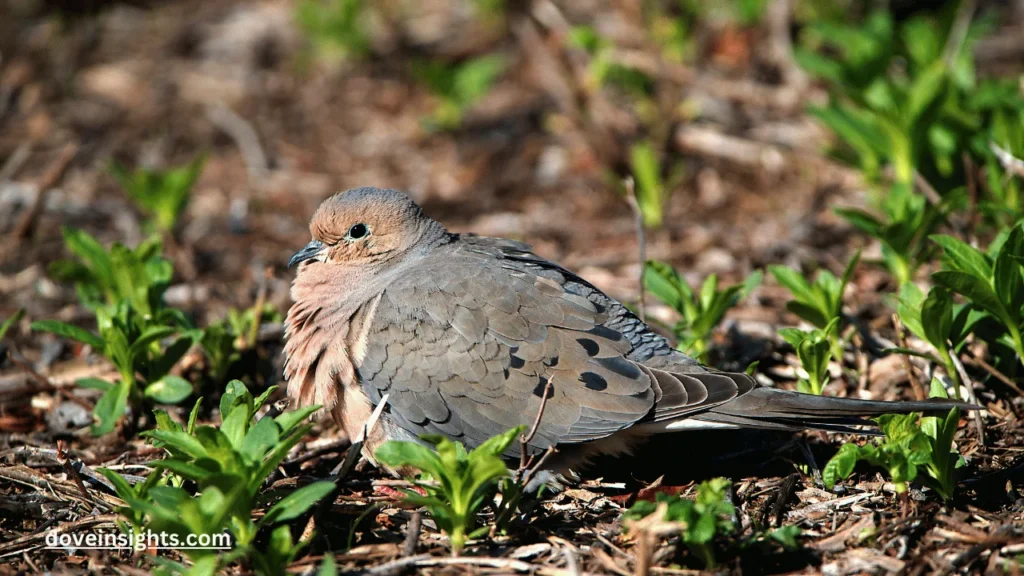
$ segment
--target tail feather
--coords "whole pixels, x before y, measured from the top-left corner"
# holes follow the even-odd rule
[[[816,429],[841,432],[865,432],[849,426],[861,426],[876,427],[875,423],[867,418],[893,413],[922,412],[928,414],[945,412],[953,408],[970,410],[983,408],[962,401],[936,398],[922,401],[902,401],[896,402],[827,397],[759,387],[733,400],[711,408],[705,412],[691,415],[693,419],[711,423],[733,425],[741,427],[786,430]]]

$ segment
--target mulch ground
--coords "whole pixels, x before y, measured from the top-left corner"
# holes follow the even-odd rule
[[[643,66],[657,60],[632,9],[614,2],[514,3],[501,22],[466,19],[463,2],[432,0],[377,24],[368,58],[328,67],[313,61],[294,22],[291,2],[178,1],[172,2],[6,3],[0,14],[0,319],[24,308],[28,316],[4,341],[10,357],[0,365],[0,572],[146,573],[152,566],[136,554],[44,549],[46,532],[113,529],[119,500],[91,479],[99,466],[141,476],[159,454],[126,428],[96,439],[86,429],[96,394],[74,387],[76,379],[109,375],[111,367],[75,346],[28,330],[28,321],[47,318],[86,323],[73,290],[49,279],[47,265],[64,256],[60,226],[82,227],[105,242],[142,240],[141,218],[106,170],[112,158],[130,165],[180,165],[202,152],[208,158],[180,228],[166,246],[177,273],[166,299],[203,325],[263,298],[283,312],[289,304],[287,258],[308,240],[307,221],[318,203],[333,191],[366,184],[404,189],[452,230],[522,239],[624,302],[637,301],[638,252],[633,216],[617,185],[628,170],[628,142],[650,137],[681,176],[666,209],[665,226],[647,234],[647,257],[671,262],[692,281],[713,273],[732,283],[771,263],[838,271],[857,247],[870,262],[880,253],[830,211],[836,205],[863,205],[866,195],[856,173],[825,158],[826,135],[804,112],[825,95],[770,49],[776,39],[769,26],[748,30],[713,25],[700,33],[698,65],[654,66],[659,122],[651,124],[620,93],[587,89],[586,62],[563,42],[568,23],[593,23],[619,46],[617,56]],[[976,393],[987,409],[980,428],[965,418],[957,445],[968,462],[956,498],[948,504],[915,489],[900,497],[882,476],[865,469],[830,493],[821,484],[820,469],[846,437],[832,434],[694,433],[657,438],[630,457],[595,462],[582,484],[543,499],[512,532],[472,542],[461,558],[449,558],[446,541],[429,519],[398,505],[402,483],[360,466],[344,479],[339,495],[292,531],[317,530],[293,572],[314,572],[329,549],[343,571],[460,573],[633,574],[644,553],[618,520],[625,506],[660,492],[689,494],[702,479],[729,477],[740,535],[718,543],[719,570],[738,573],[1019,573],[1024,552],[1024,397],[1009,387],[987,381]],[[783,309],[789,294],[769,281],[729,313],[715,341],[714,365],[739,370],[756,360],[764,383],[793,388],[796,362],[774,331],[798,321]],[[423,122],[435,103],[409,70],[424,58],[459,58],[497,51],[509,62],[502,79],[454,132],[431,132]],[[825,393],[891,399],[913,398],[906,363],[858,345]],[[325,421],[281,465],[272,487],[297,486],[328,475],[348,451],[349,442]],[[871,263],[860,265],[845,302],[865,339],[896,340],[882,292],[894,290],[889,278]],[[282,327],[264,324],[247,373],[254,390],[280,383]],[[1024,50],[1022,23],[1008,18],[979,53],[979,69],[1006,73]],[[690,573],[700,567],[676,536],[658,540],[651,553],[650,574]],[[803,530],[798,551],[749,541],[762,528],[794,524]],[[205,389],[200,421],[215,422],[219,389]],[[656,325],[671,326],[672,312],[648,301],[648,314]],[[202,371],[202,359],[189,354],[181,372]]]

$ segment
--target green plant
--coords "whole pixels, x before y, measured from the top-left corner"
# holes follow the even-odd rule
[[[944,269],[932,274],[932,279],[936,284],[961,295],[977,310],[983,311],[1001,327],[1001,333],[989,343],[1007,347],[1013,351],[1019,363],[1024,356],[1024,341],[1022,337],[1024,318],[1024,277],[1021,272],[1024,261],[1024,223],[1020,223],[1001,235],[991,244],[987,254],[955,238],[944,235],[934,235],[930,238],[944,249]]]
[[[124,300],[144,318],[158,321],[155,317],[165,310],[162,299],[173,274],[173,266],[162,255],[162,243],[158,237],[153,237],[141,243],[134,250],[116,242],[108,250],[94,237],[83,231],[65,227],[62,231],[66,248],[75,256],[77,260],[59,260],[50,265],[50,272],[58,281],[74,284],[81,304],[94,311],[106,307],[109,312]]]
[[[835,212],[861,231],[879,240],[882,246],[883,262],[898,284],[910,283],[920,265],[931,257],[932,253],[925,239],[945,220],[948,212],[959,205],[963,198],[962,194],[951,194],[938,205],[929,204],[925,197],[914,193],[908,184],[895,183],[877,205],[882,217],[860,209],[836,209]]]
[[[453,554],[457,555],[464,546],[467,539],[486,533],[487,527],[474,531],[477,510],[493,495],[499,480],[510,475],[501,457],[511,443],[517,440],[525,427],[518,427],[489,439],[468,453],[461,443],[454,443],[445,437],[437,435],[422,435],[423,441],[433,445],[434,450],[418,442],[404,441],[387,441],[376,450],[375,457],[380,463],[393,468],[409,466],[419,469],[433,482],[414,481],[417,487],[424,491],[425,495],[405,489],[407,503],[426,507],[439,528],[449,535]]]
[[[78,261],[58,261],[50,269],[57,278],[74,283],[81,303],[95,313],[99,333],[54,320],[36,321],[31,326],[33,330],[49,332],[87,344],[103,355],[114,365],[122,378],[115,384],[93,378],[78,381],[79,386],[103,390],[103,394],[93,410],[97,421],[92,428],[93,434],[99,435],[111,432],[129,404],[136,407],[144,398],[161,403],[178,403],[192,393],[192,385],[183,378],[169,374],[173,366],[202,336],[202,332],[195,329],[181,311],[166,306],[162,298],[173,273],[172,265],[161,256],[160,240],[153,237],[132,250],[116,242],[108,251],[92,235],[66,227],[63,231],[66,247],[78,257]]]
[[[261,323],[280,321],[282,316],[272,304],[266,303],[258,314],[255,307],[240,310],[232,308],[228,312],[227,317],[211,324],[205,328],[200,342],[209,364],[211,380],[215,383],[221,383],[241,359],[244,351],[252,349],[255,345]]]
[[[570,45],[583,51],[591,57],[588,69],[590,88],[596,90],[606,86],[613,86],[632,96],[641,97],[649,97],[654,91],[655,81],[645,73],[616,59],[614,44],[600,36],[594,28],[580,25],[572,27],[569,31],[567,39]]]
[[[861,23],[831,20],[811,23],[805,29],[795,58],[810,73],[826,81],[830,89],[830,103],[824,107],[813,107],[810,111],[835,133],[853,154],[843,156],[859,165],[870,178],[879,176],[882,165],[892,165],[894,182],[912,185],[916,169],[935,177],[948,177],[953,174],[958,154],[977,125],[966,111],[975,82],[971,46],[986,24],[977,21],[963,38],[950,37],[947,15],[918,14],[897,25],[888,10],[872,10]]]
[[[955,395],[959,400],[961,381],[950,352],[958,350],[982,315],[969,304],[955,304],[949,291],[940,287],[933,287],[926,296],[916,284],[908,283],[902,286],[898,299],[898,315],[903,324],[916,336],[932,345],[938,354],[938,359],[944,366],[947,373],[955,385]],[[895,350],[898,352],[919,355],[913,350]]]
[[[649,141],[633,144],[630,151],[631,170],[636,180],[636,194],[637,202],[643,218],[645,226],[656,228],[661,226],[665,196],[665,190],[662,182],[660,164]]]
[[[205,161],[205,157],[199,156],[186,165],[162,171],[141,168],[133,171],[113,161],[110,166],[110,172],[125,190],[128,195],[149,218],[148,227],[162,233],[170,233],[174,228],[191,195],[192,187],[199,176]]]
[[[788,267],[778,265],[768,266],[769,271],[776,279],[778,283],[789,290],[794,299],[786,303],[786,309],[818,328],[823,330],[835,319],[842,320],[842,301],[845,289],[860,258],[859,250],[848,262],[840,279],[828,270],[823,268],[818,271],[813,282],[809,282],[802,274]],[[837,330],[833,332],[833,355],[841,359],[842,351]]]
[[[296,20],[306,36],[310,41],[318,56],[329,61],[338,61],[350,58],[361,58],[369,51],[370,43],[365,31],[366,27],[366,11],[365,0],[302,0],[296,9]]]
[[[660,300],[678,312],[683,317],[675,326],[674,331],[679,339],[679,349],[690,354],[701,360],[706,360],[713,330],[720,323],[728,309],[747,296],[761,281],[763,275],[759,272],[753,273],[742,285],[734,285],[718,290],[718,277],[713,274],[706,278],[699,293],[695,293],[686,281],[668,263],[649,261],[645,264],[644,277],[645,287]]]
[[[914,414],[889,414],[881,416],[877,420],[885,439],[862,446],[850,443],[842,446],[839,451],[826,465],[823,471],[823,481],[830,490],[838,480],[849,478],[857,462],[862,461],[886,469],[898,492],[905,492],[909,483],[919,478],[938,493],[946,501],[954,494],[955,482],[954,475],[955,469],[963,465],[963,460],[953,448],[953,440],[959,421],[960,411],[954,407],[944,416],[930,416],[919,418]],[[937,379],[932,379],[930,396],[946,398],[946,391]]]
[[[281,574],[307,542],[293,542],[287,522],[298,517],[335,489],[334,483],[327,481],[315,482],[288,493],[274,503],[257,522],[251,517],[254,507],[267,505],[282,494],[274,493],[259,495],[260,489],[269,475],[312,427],[302,422],[319,407],[314,406],[255,421],[254,417],[274,388],[254,398],[240,381],[231,381],[220,401],[222,423],[220,427],[196,425],[198,401],[185,428],[157,410],[157,428],[143,433],[153,445],[166,449],[168,458],[151,463],[154,469],[144,484],[133,487],[115,472],[105,469],[99,470],[113,483],[119,497],[127,504],[119,510],[134,527],[178,535],[183,540],[189,534],[217,534],[227,531],[232,535],[232,550],[220,556],[209,550],[183,550],[197,567],[208,568],[211,574],[218,567],[246,557],[259,574]],[[271,529],[268,545],[255,546],[255,537],[263,529]]]
[[[112,431],[117,421],[123,416],[128,405],[137,406],[145,398],[155,402],[171,404],[178,403],[192,394],[192,385],[186,379],[168,373],[175,364],[201,336],[202,332],[178,323],[180,319],[172,316],[168,325],[156,324],[143,317],[125,300],[110,310],[104,308],[97,311],[99,334],[68,324],[53,320],[44,320],[31,323],[32,330],[48,332],[86,344],[103,354],[117,369],[121,379],[115,384],[94,377],[78,380],[78,386],[102,390],[103,394],[95,406],[93,413],[97,421],[92,427],[92,433],[98,436]],[[163,340],[172,338],[174,342],[164,345]]]
[[[0,325],[0,341],[4,338],[11,327],[18,323],[23,317],[25,313],[23,309],[19,309],[16,313],[4,320]]]
[[[682,540],[693,553],[700,558],[708,569],[715,568],[715,557],[712,543],[715,537],[730,534],[735,531],[735,508],[725,495],[730,485],[729,479],[715,478],[701,483],[697,488],[696,498],[692,500],[675,495],[657,494],[656,501],[639,501],[623,514],[623,521],[635,525],[639,521],[661,510],[663,521],[677,525]]]
[[[814,329],[810,331],[805,331],[794,328],[784,328],[779,330],[780,336],[795,349],[804,371],[807,375],[806,379],[802,377],[798,380],[798,391],[805,393],[820,395],[829,380],[828,366],[832,358],[832,343],[833,335],[837,329],[839,318],[834,318],[822,329]]]
[[[486,55],[455,64],[442,61],[432,61],[419,64],[414,68],[414,73],[419,80],[425,84],[439,101],[429,119],[429,124],[443,130],[449,130],[457,128],[461,125],[466,111],[486,95],[503,72],[506,66],[505,59],[498,55]]]

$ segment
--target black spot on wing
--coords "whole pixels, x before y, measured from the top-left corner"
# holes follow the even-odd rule
[[[510,367],[514,369],[518,369],[525,366],[525,361],[521,358],[511,354],[510,359]]]
[[[600,352],[600,348],[599,344],[596,341],[586,338],[580,338],[576,340],[584,349],[590,357],[596,356]]]
[[[593,372],[585,372],[580,375],[580,379],[588,389],[596,391],[602,391],[606,389],[608,385],[607,381],[601,376]]]
[[[622,339],[621,333],[615,330],[599,324],[586,331],[596,336],[610,340],[615,341]]]
[[[544,398],[545,389],[548,384],[548,378],[541,376],[538,381],[538,382],[533,391],[533,394],[539,398]],[[549,399],[553,397],[554,393],[554,386],[552,385],[548,391],[546,397]]]
[[[635,379],[640,378],[643,374],[637,365],[632,362],[621,357],[614,357],[595,359],[594,361],[606,369],[617,374],[630,379]]]
[[[549,367],[553,367],[558,365],[559,359],[560,358],[556,355],[544,361],[544,364]]]

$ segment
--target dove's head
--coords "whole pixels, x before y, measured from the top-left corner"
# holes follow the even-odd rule
[[[362,187],[339,193],[325,200],[314,214],[310,224],[312,240],[289,260],[289,267],[301,264],[299,274],[314,272],[329,273],[333,270],[376,269],[407,256],[408,252],[438,239],[446,234],[440,224],[423,214],[419,207],[405,194],[396,190]]]

